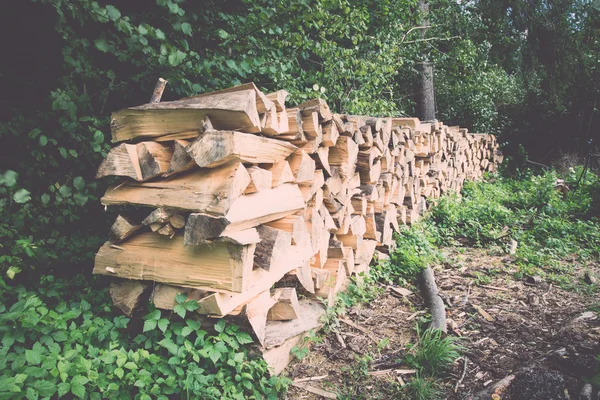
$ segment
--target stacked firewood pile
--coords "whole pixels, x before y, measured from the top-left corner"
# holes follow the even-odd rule
[[[145,292],[159,309],[174,309],[178,293],[198,302],[198,313],[213,317],[235,316],[247,322],[277,372],[287,362],[289,350],[308,330],[317,327],[323,309],[317,297],[331,302],[352,275],[367,271],[375,251],[387,252],[400,225],[416,221],[431,201],[448,191],[460,191],[464,181],[480,178],[485,171],[494,171],[502,159],[494,135],[468,133],[466,129],[435,123],[421,123],[417,118],[380,118],[332,113],[325,101],[317,98],[291,108],[285,107],[286,91],[263,94],[253,83],[170,102],[155,102],[114,112],[111,125],[113,141],[117,143],[100,166],[97,177],[118,176],[126,179],[109,188],[101,201],[105,206],[117,206],[121,212],[111,229],[108,242],[96,253],[94,273],[114,277],[111,293],[116,306],[130,314]],[[140,208],[147,210],[140,218]]]

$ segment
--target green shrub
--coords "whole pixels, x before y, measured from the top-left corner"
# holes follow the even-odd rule
[[[222,320],[203,329],[200,322],[188,313],[198,307],[196,302],[186,301],[185,296],[178,296],[175,312],[152,310],[144,319],[143,329],[136,329],[127,317],[111,314],[109,297],[106,289],[93,288],[93,283],[77,278],[66,281],[47,276],[42,278],[38,292],[30,291],[21,286],[14,288],[2,284],[0,295],[0,398],[5,399],[59,397],[137,399],[197,398],[218,399],[277,398],[277,392],[285,390],[286,381],[268,375],[267,365],[262,359],[250,360],[247,345],[252,342],[251,337],[237,327]]]

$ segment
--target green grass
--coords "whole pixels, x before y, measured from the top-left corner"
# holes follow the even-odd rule
[[[451,366],[461,355],[464,348],[460,343],[460,338],[452,336],[447,336],[440,330],[431,329],[421,330],[417,324],[417,343],[408,347],[408,353],[403,361],[411,368],[417,369],[422,377],[441,377],[449,370]]]

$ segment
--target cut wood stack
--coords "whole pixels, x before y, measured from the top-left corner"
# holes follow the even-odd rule
[[[277,373],[288,358],[289,349],[310,329],[317,328],[322,307],[316,298],[324,298],[331,304],[350,276],[367,271],[375,250],[387,251],[400,224],[414,223],[433,199],[450,190],[459,192],[465,180],[479,179],[485,171],[494,171],[502,160],[494,135],[468,133],[466,129],[436,123],[423,123],[415,118],[387,118],[334,114],[322,99],[311,100],[291,108],[285,105],[286,91],[264,94],[252,83],[170,102],[152,103],[115,112],[111,123],[113,142],[122,142],[112,149],[100,167],[97,176],[119,176],[125,178],[107,190],[101,204],[124,206],[111,229],[108,242],[97,251],[94,273],[115,277],[111,290],[115,304],[130,314],[144,292],[152,291],[151,298],[157,308],[173,309],[177,294],[184,293],[199,304],[198,313],[216,317],[231,316],[248,323]],[[126,212],[142,206],[148,210],[138,221]]]

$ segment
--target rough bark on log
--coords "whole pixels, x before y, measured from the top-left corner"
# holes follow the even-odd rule
[[[430,327],[433,329],[438,329],[447,334],[446,314],[445,307],[442,298],[440,297],[438,288],[435,281],[435,277],[432,269],[428,266],[421,271],[419,276],[421,289],[427,304],[429,305],[431,317],[431,323]]]

